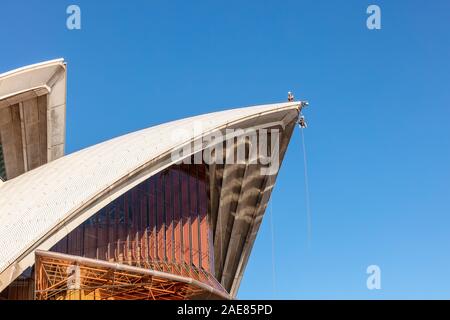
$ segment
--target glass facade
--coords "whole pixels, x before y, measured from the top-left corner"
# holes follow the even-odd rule
[[[203,165],[190,165],[182,164],[172,166],[141,183],[109,204],[85,222],[56,244],[51,250],[64,253],[154,269],[171,272],[182,273],[179,268],[189,266],[212,273],[212,235],[207,213],[208,201],[207,167]]]

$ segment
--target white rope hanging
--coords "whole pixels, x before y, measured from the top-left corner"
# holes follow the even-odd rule
[[[309,249],[311,245],[312,229],[312,218],[310,206],[310,199],[309,184],[308,177],[307,160],[306,147],[304,133],[304,128],[303,126],[299,124],[300,132],[301,132],[302,148],[303,153],[304,171],[304,176],[305,198],[306,213],[307,221],[307,245]]]

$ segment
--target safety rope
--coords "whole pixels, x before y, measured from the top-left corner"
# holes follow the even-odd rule
[[[310,207],[310,200],[309,183],[308,179],[307,160],[306,148],[303,127],[299,125],[300,130],[301,134],[302,146],[303,155],[304,169],[304,176],[305,198],[306,213],[307,219],[307,245],[309,249],[311,245],[312,227],[312,219]]]

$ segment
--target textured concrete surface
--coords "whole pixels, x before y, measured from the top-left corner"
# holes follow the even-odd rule
[[[12,179],[26,172],[64,155],[65,131],[66,85],[66,67],[62,59],[58,59],[17,69],[0,75],[0,142],[2,146],[6,179]]]

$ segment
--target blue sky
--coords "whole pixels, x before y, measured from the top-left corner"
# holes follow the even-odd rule
[[[305,195],[300,133],[296,130],[284,161],[272,199],[274,243],[271,236],[270,210],[262,225],[240,289],[239,298],[336,299],[450,298],[450,124],[450,36],[450,1],[445,1],[233,1],[15,1],[0,2],[0,72],[49,59],[64,57],[68,64],[67,149],[69,153],[115,136],[178,118],[234,107],[285,101],[287,91],[293,90],[297,98],[310,100],[311,107],[305,111],[309,126],[305,132],[311,197],[312,229],[311,245],[307,246]],[[66,7],[70,4],[79,4],[82,14],[82,30],[66,29]],[[380,5],[382,15],[382,30],[368,30],[366,8],[371,4]],[[381,290],[368,290],[366,268],[374,263],[381,268]],[[272,264],[272,244],[276,259]]]

